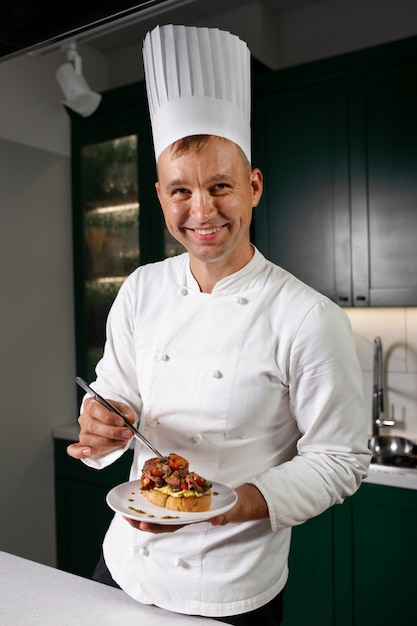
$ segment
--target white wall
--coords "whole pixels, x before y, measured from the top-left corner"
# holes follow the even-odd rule
[[[347,3],[336,0],[320,0],[313,3],[282,14],[280,21],[280,40],[281,46],[280,67],[287,67],[397,40],[413,36],[417,33],[417,7],[416,0],[351,0]]]
[[[380,336],[383,348],[385,400],[385,418],[391,417],[393,406],[396,423],[395,427],[383,429],[381,433],[398,435],[407,437],[417,441],[417,308],[399,308],[359,309],[347,309],[353,328],[357,352],[363,373],[365,398],[367,402],[369,421],[369,432],[372,432],[371,425],[373,378],[373,341],[376,336]]]
[[[0,395],[2,403],[0,449],[0,549],[47,564],[55,564],[55,526],[54,507],[52,429],[64,423],[75,422],[77,416],[75,374],[74,317],[73,312],[70,160],[70,128],[68,116],[59,101],[62,95],[55,79],[55,71],[64,60],[58,52],[38,59],[23,56],[0,64],[0,277],[1,292],[0,321]],[[93,70],[98,89],[105,87],[105,66],[94,53],[86,65],[86,71]]]
[[[72,295],[70,189],[67,158],[47,151],[0,139],[1,174],[0,281],[2,288],[2,305],[0,309],[1,357],[2,436],[0,442],[0,491],[1,497],[0,546],[7,551],[48,563],[54,563],[53,466],[51,428],[63,420],[73,420],[77,413],[74,401],[74,385],[69,384],[74,378],[73,305]]]
[[[413,36],[417,33],[417,0],[315,0],[309,3],[300,2],[297,9],[274,11],[266,0],[255,0],[201,21],[194,21],[195,25],[212,26],[229,30],[246,41],[255,57],[271,69],[281,69]],[[109,86],[115,87],[143,79],[141,56],[141,31],[138,26],[137,42],[121,48],[109,55]],[[283,0],[280,5],[285,8],[288,4]],[[154,24],[164,23],[160,17]]]

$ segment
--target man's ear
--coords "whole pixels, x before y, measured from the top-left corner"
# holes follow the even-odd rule
[[[155,187],[157,195],[157,196],[160,202],[160,186],[158,181],[156,182],[155,183]]]
[[[258,168],[254,168],[251,173],[252,200],[252,206],[255,207],[258,205],[262,195],[263,189],[263,177],[262,173]]]

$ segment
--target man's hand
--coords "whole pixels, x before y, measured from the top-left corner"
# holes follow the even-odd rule
[[[260,491],[253,485],[249,484],[245,484],[235,489],[238,495],[238,499],[235,505],[228,511],[219,516],[213,517],[210,521],[212,525],[223,525],[229,523],[239,523],[252,520],[267,519],[269,515],[266,502]]]
[[[123,447],[132,436],[131,432],[124,424],[122,418],[108,410],[95,400],[91,398],[87,398],[84,404],[83,411],[79,417],[78,422],[80,426],[79,442],[69,445],[66,452],[72,457],[77,459],[81,459],[96,455],[104,454],[118,448]],[[111,403],[123,413],[128,421],[134,424],[135,420],[135,416],[133,410],[126,404],[112,400]]]

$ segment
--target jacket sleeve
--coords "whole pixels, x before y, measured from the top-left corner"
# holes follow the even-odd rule
[[[357,359],[349,320],[343,310],[324,298],[310,308],[299,324],[288,349],[287,364],[290,410],[296,421],[301,435],[297,444],[297,455],[292,459],[254,478],[250,482],[260,490],[267,502],[272,530],[276,530],[300,524],[353,494],[360,486],[362,478],[366,476],[370,461],[366,415],[361,371]]]

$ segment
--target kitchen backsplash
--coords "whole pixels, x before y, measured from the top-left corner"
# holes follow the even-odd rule
[[[363,374],[364,391],[369,417],[369,430],[371,434],[372,412],[373,370],[373,343],[376,336],[381,337],[383,352],[384,383],[385,397],[385,417],[391,417],[393,412],[396,423],[394,427],[381,429],[381,434],[392,434],[406,437],[417,441],[417,308],[349,308],[345,310],[351,320],[357,353]]]

